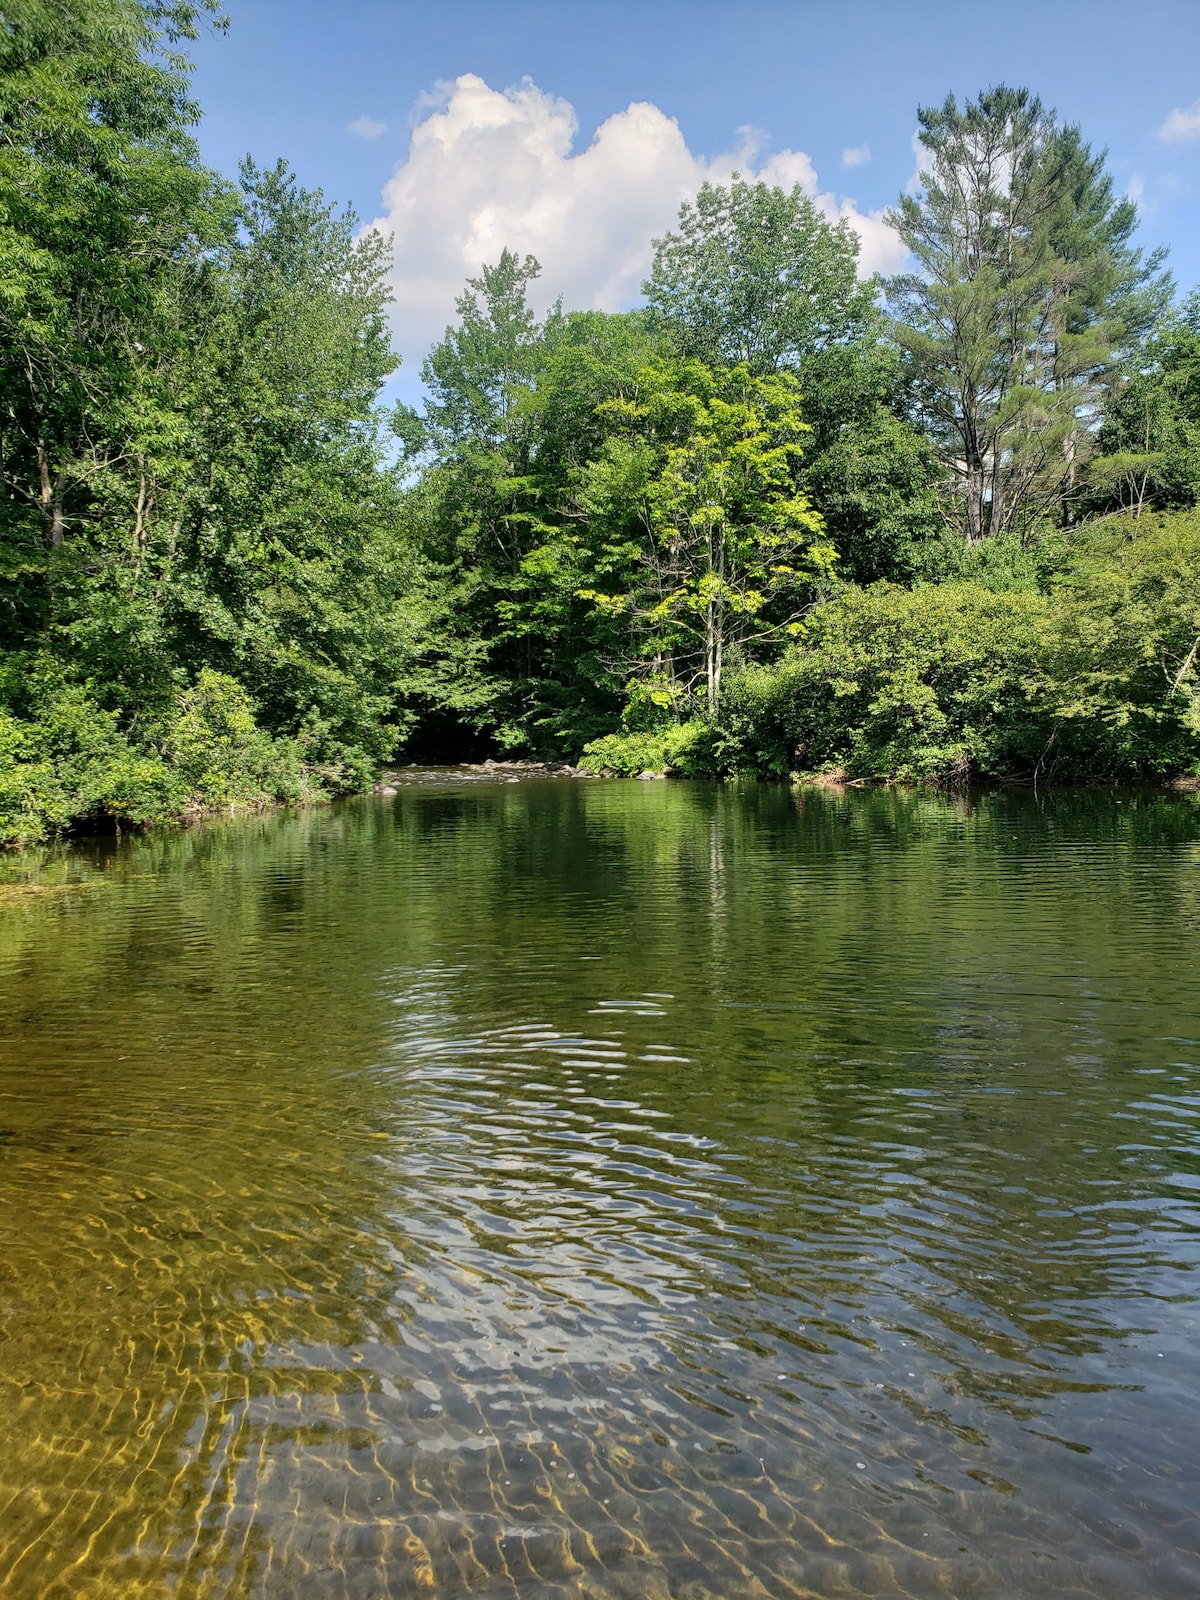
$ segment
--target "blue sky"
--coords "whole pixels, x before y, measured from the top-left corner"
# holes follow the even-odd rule
[[[1184,290],[1200,282],[1200,109],[1200,23],[1200,0],[1010,0],[996,6],[973,0],[826,0],[742,0],[737,4],[700,0],[346,0],[229,0],[230,32],[197,45],[195,89],[206,111],[200,139],[206,159],[229,173],[246,152],[265,162],[283,154],[308,186],[321,188],[396,236],[397,338],[406,362],[401,392],[412,389],[423,352],[449,315],[463,279],[507,242],[542,259],[544,297],[562,290],[569,305],[619,306],[635,299],[650,234],[669,224],[682,194],[703,178],[738,169],[801,185],[860,228],[867,265],[894,266],[879,214],[914,175],[915,107],[1002,81],[1027,84],[1108,153],[1115,184],[1140,198],[1144,244],[1169,244],[1171,266]]]

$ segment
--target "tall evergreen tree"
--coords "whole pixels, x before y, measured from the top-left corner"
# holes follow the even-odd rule
[[[906,353],[920,415],[936,443],[952,494],[953,515],[971,544],[990,534],[1029,527],[1037,518],[1069,508],[1108,386],[1124,355],[1146,333],[1171,290],[1158,253],[1147,259],[1130,242],[1138,220],[1134,204],[1115,196],[1103,160],[1026,90],[1001,86],[960,107],[952,95],[942,106],[918,111],[925,160],[919,194],[903,196],[888,218],[918,262],[918,270],[893,279],[888,287],[895,337]]]

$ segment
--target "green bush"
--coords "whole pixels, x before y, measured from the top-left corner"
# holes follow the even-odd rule
[[[57,664],[42,656],[7,657],[0,669],[0,843],[31,842],[61,831],[71,823],[104,817],[136,825],[162,819],[179,811],[187,797],[186,787],[155,753],[136,748],[119,728],[116,714],[100,707],[85,686],[68,681]]]
[[[999,592],[1043,590],[1066,558],[1068,546],[1065,535],[1060,529],[1043,528],[1036,539],[1030,540],[1012,532],[994,535],[969,545],[956,529],[943,528],[938,535],[919,547],[914,562],[916,581],[927,584],[968,583]]]
[[[1036,774],[1062,781],[1098,777],[1127,780],[1200,773],[1200,510],[1170,515],[1108,518],[1059,541],[1046,590],[1034,586],[1012,550],[996,552],[991,581],[945,581],[908,590],[887,584],[847,588],[811,614],[795,647],[776,665],[749,668],[729,682],[720,726],[698,749],[715,771],[748,770],[776,774],[838,770],[857,778],[952,781]]]
[[[1077,537],[1069,559],[1051,591],[1055,625],[1044,667],[1055,710],[1054,742],[1050,754],[1050,770],[1133,777],[1200,773],[1200,510],[1181,513],[1108,518],[1084,528]]]
[[[306,761],[303,740],[274,739],[256,724],[253,705],[244,689],[231,677],[205,669],[191,688],[179,692],[158,723],[136,739],[120,726],[119,714],[100,705],[89,686],[71,681],[57,662],[45,655],[9,655],[0,662],[0,844],[30,843],[63,832],[71,826],[104,820],[132,826],[175,819],[190,811],[256,808],[277,801],[308,803],[345,787],[341,768],[318,767]]]
[[[682,775],[696,775],[710,773],[719,768],[714,746],[717,732],[706,723],[697,721],[674,723],[647,730],[632,730],[605,736],[586,745],[579,764],[587,771],[609,772],[618,776],[637,776],[647,771],[659,774],[669,769]]]
[[[33,757],[28,737],[29,727],[0,708],[0,844],[33,842],[42,839],[53,823],[62,824],[66,819],[56,791],[53,763]]]
[[[319,778],[307,770],[297,741],[274,739],[257,725],[250,696],[234,678],[207,668],[200,673],[195,685],[181,694],[164,742],[164,757],[183,780],[192,803],[209,808],[253,808],[277,799],[301,803],[318,798],[323,788]]]
[[[776,773],[841,769],[853,777],[955,781],[1001,774],[1031,763],[1045,738],[1039,704],[1041,643],[1046,623],[1047,602],[1035,592],[997,592],[974,583],[952,583],[907,590],[882,582],[866,588],[849,587],[812,613],[796,646],[775,666],[749,668],[729,685],[719,751],[723,765]]]

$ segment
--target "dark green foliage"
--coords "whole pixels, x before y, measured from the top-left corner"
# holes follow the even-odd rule
[[[920,568],[923,550],[942,532],[942,520],[937,493],[938,463],[928,440],[884,404],[879,404],[849,422],[816,451],[804,477],[807,492],[821,512],[843,577],[865,584],[880,578],[903,581]]]
[[[1139,350],[1097,433],[1097,453],[1089,464],[1086,493],[1094,510],[1187,507],[1200,500],[1200,294],[1193,292],[1178,310],[1165,317],[1144,349]]]
[[[444,671],[430,679],[421,704],[428,710],[453,709],[467,724],[488,728],[502,748],[577,749],[620,717],[624,627],[581,596],[581,591],[622,582],[637,560],[637,529],[627,510],[608,518],[585,515],[579,503],[583,474],[614,428],[605,403],[631,390],[656,349],[641,316],[558,312],[539,323],[526,306],[526,288],[538,268],[507,253],[458,301],[460,324],[450,329],[425,366],[432,399],[421,417],[402,411],[395,425],[421,475],[409,492],[408,509],[428,553],[457,598],[444,637]]]

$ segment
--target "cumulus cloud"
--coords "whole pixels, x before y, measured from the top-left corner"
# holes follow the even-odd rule
[[[1200,137],[1200,100],[1196,100],[1189,108],[1173,108],[1158,131],[1158,137],[1165,142],[1177,142]]]
[[[366,140],[373,140],[387,130],[384,122],[373,119],[364,114],[359,116],[346,125],[348,132]]]
[[[1140,217],[1144,220],[1154,217],[1160,210],[1159,192],[1173,187],[1170,175],[1158,176],[1150,186],[1141,175],[1135,174],[1130,176],[1125,191],[1126,197],[1137,206]]]
[[[857,146],[847,147],[843,149],[841,160],[843,167],[852,168],[864,165],[872,159],[869,145],[865,144]]]
[[[446,86],[413,128],[408,152],[384,188],[382,213],[368,227],[394,235],[394,319],[398,346],[411,370],[452,317],[454,301],[467,279],[506,248],[535,255],[542,264],[541,306],[561,293],[568,308],[624,309],[636,302],[652,256],[651,238],[672,227],[681,201],[695,194],[704,180],[727,181],[735,171],[786,187],[798,184],[832,220],[846,219],[861,238],[861,273],[896,269],[905,252],[879,212],[862,213],[853,201],[821,190],[813,163],[803,151],[784,150],[760,159],[762,135],[752,128],[739,129],[735,148],[710,160],[691,152],[676,121],[653,104],[637,101],[606,119],[585,149],[574,150],[578,124],[571,104],[526,81],[501,93],[471,73]]]

